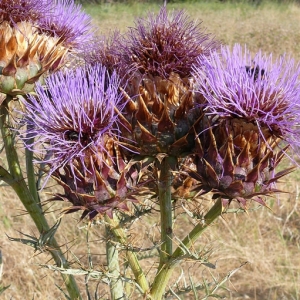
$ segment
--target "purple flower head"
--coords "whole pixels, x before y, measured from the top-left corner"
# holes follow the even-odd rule
[[[207,114],[212,116],[212,120],[216,115],[222,119],[239,119],[257,125],[261,133],[267,129],[271,135],[282,139],[293,145],[300,144],[300,86],[298,78],[300,74],[300,65],[295,66],[294,61],[283,56],[273,63],[271,54],[268,56],[259,52],[252,58],[249,50],[244,49],[239,45],[235,45],[231,51],[229,47],[222,47],[220,53],[213,52],[208,56],[200,56],[197,61],[194,67],[194,74],[199,93],[203,95],[206,101],[204,105]]]
[[[105,67],[98,65],[92,67],[79,68],[71,72],[66,73],[58,72],[48,77],[46,81],[46,88],[37,84],[36,91],[37,97],[29,96],[29,101],[24,101],[25,109],[24,117],[28,129],[25,136],[20,137],[26,142],[28,136],[32,136],[36,137],[35,142],[31,145],[27,146],[36,154],[42,157],[42,162],[49,164],[50,168],[49,176],[57,169],[66,165],[69,165],[72,171],[73,161],[77,161],[84,166],[87,166],[85,171],[90,172],[91,161],[96,159],[101,165],[102,153],[106,151],[104,146],[106,137],[114,137],[118,136],[116,108],[121,110],[121,96],[118,91],[119,81],[115,73],[108,77]],[[50,153],[51,157],[47,158]]]
[[[90,44],[86,44],[83,53],[83,58],[86,63],[91,65],[98,64],[105,66],[107,70],[111,73],[115,70],[122,78],[128,71],[128,66],[125,66],[122,61],[122,57],[120,49],[120,44],[123,38],[119,31],[114,31],[108,36],[100,36],[98,39],[94,39]]]
[[[93,36],[91,22],[91,17],[83,12],[80,5],[75,4],[73,0],[57,0],[52,7],[51,13],[48,13],[44,18],[40,19],[39,24],[40,30],[45,33],[49,34],[51,36],[58,37],[62,41],[65,46],[72,48],[78,49],[82,49],[86,43],[90,42]]]
[[[22,21],[28,21],[33,23],[37,20],[48,14],[52,1],[53,0],[0,0],[0,23],[6,21],[12,25],[13,25]]]
[[[143,74],[149,74],[156,76],[169,77],[170,73],[174,72],[178,74],[182,77],[190,76],[192,65],[200,54],[209,54],[209,51],[218,47],[218,43],[212,40],[210,35],[206,34],[200,26],[200,25],[190,20],[184,11],[176,11],[169,15],[166,8],[162,7],[157,15],[150,13],[147,19],[137,19],[135,27],[130,29],[124,42],[123,49],[123,54],[127,64],[136,68]]]

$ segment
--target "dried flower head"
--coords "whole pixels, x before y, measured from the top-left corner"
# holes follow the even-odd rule
[[[289,168],[276,173],[275,169],[287,153],[288,146],[296,146],[299,142],[299,100],[300,86],[298,80],[300,68],[294,68],[293,61],[282,58],[272,65],[271,56],[266,56],[259,53],[252,59],[248,50],[243,51],[239,45],[235,45],[231,52],[228,47],[223,47],[220,54],[214,52],[208,57],[200,57],[195,68],[195,80],[198,87],[198,92],[205,98],[204,109],[206,115],[202,122],[202,131],[198,132],[195,151],[195,170],[190,170],[190,175],[199,182],[199,190],[203,193],[212,191],[215,197],[220,197],[229,202],[235,198],[245,209],[248,199],[252,199],[264,205],[265,203],[261,196],[278,192],[274,185],[277,180],[290,172],[294,168]]]
[[[168,13],[166,7],[162,7],[157,15],[150,13],[146,19],[137,19],[135,26],[129,30],[125,39],[123,47],[124,58],[128,65],[132,66],[139,70],[141,74],[150,74],[153,76],[160,76],[168,78],[172,72],[176,73],[182,77],[186,77],[190,76],[191,68],[196,58],[201,54],[208,54],[210,50],[218,47],[218,43],[212,40],[210,35],[205,33],[200,25],[190,20],[184,11],[176,11],[171,14]]]
[[[132,99],[126,94],[127,102],[122,116],[120,119],[122,133],[121,140],[126,146],[134,152],[144,156],[155,156],[162,153],[177,157],[192,150],[195,140],[195,134],[194,127],[201,117],[202,114],[200,109],[196,107],[195,103],[197,99],[192,91],[192,81],[183,81],[176,73],[170,75],[169,80],[158,78],[154,80],[144,78],[142,84],[137,86],[140,94]],[[131,83],[131,87],[136,85]]]
[[[42,80],[44,74],[49,71],[54,71],[61,66],[60,65],[68,50],[59,44],[57,39],[38,33],[35,25],[28,22],[21,22],[12,27],[8,22],[2,22],[0,25],[0,45],[1,49],[0,56],[0,92],[6,94],[14,95],[21,94],[25,94],[32,91],[34,87],[34,83],[38,80]]]
[[[102,152],[107,151],[104,145],[106,137],[111,137],[117,135],[118,131],[115,125],[117,122],[117,117],[115,113],[115,108],[122,109],[120,103],[121,97],[118,90],[119,86],[119,81],[115,73],[109,77],[105,68],[99,65],[96,66],[81,68],[66,73],[62,72],[57,72],[46,79],[46,89],[41,85],[37,85],[36,90],[37,97],[29,96],[29,103],[24,103],[26,112],[24,113],[25,121],[30,125],[28,134],[36,137],[34,144],[28,146],[37,154],[42,155],[42,160],[50,165],[51,169],[49,175],[53,171],[67,164],[72,168],[74,159],[79,160],[81,165],[86,166],[84,172],[92,172],[93,166],[88,162],[92,161],[92,157],[102,161]],[[50,158],[46,158],[48,154],[52,154]],[[23,138],[26,144],[26,138],[24,135]]]
[[[50,13],[47,13],[43,18],[39,19],[38,25],[41,32],[45,33],[51,36],[58,38],[59,40],[64,46],[78,50],[79,49],[83,49],[85,45],[91,41],[93,36],[92,31],[91,21],[91,17],[82,11],[81,5],[75,4],[74,0],[57,0],[55,4],[52,7]]]
[[[10,1],[2,0],[0,3],[0,42],[1,49],[0,60],[0,92],[4,94],[15,95],[26,94],[33,90],[35,82],[39,80],[43,82],[43,77],[49,72],[55,71],[66,62],[66,55],[70,50],[75,48],[79,49],[80,45],[89,40],[91,36],[89,24],[90,18],[80,11],[80,7],[75,5],[73,1],[69,0],[44,0],[40,1],[32,0],[27,1],[21,0],[14,0]]]

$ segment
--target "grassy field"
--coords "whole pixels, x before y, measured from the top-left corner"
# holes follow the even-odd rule
[[[296,171],[282,181],[279,187],[289,192],[267,200],[271,209],[262,209],[246,214],[227,214],[208,230],[195,247],[212,250],[209,261],[216,265],[216,269],[203,268],[202,266],[187,262],[182,266],[185,276],[181,276],[178,282],[182,287],[185,281],[189,281],[189,276],[195,281],[200,281],[204,278],[220,280],[232,270],[247,262],[223,287],[219,292],[228,299],[296,300],[300,299],[300,218],[299,187],[300,171]],[[254,52],[260,49],[273,53],[275,58],[286,53],[294,57],[296,62],[300,60],[300,6],[293,4],[280,5],[269,2],[257,6],[244,3],[237,4],[209,1],[196,3],[170,4],[169,9],[186,9],[192,18],[201,21],[204,28],[225,44],[233,45],[235,43],[246,44]],[[3,295],[1,299],[27,300],[32,299],[65,299],[55,284],[64,288],[60,275],[40,267],[39,264],[47,264],[50,257],[45,254],[34,255],[32,248],[14,242],[10,242],[5,234],[14,237],[21,237],[19,231],[29,234],[36,234],[32,221],[24,213],[22,205],[9,188],[2,185],[0,207],[0,244],[4,265],[2,280],[3,285],[12,285]],[[146,15],[147,11],[159,11],[159,5],[142,4],[120,5],[85,5],[86,12],[92,15],[94,24],[98,27],[101,34],[108,34],[111,29],[118,29],[123,33],[128,26],[133,26],[135,17]],[[85,223],[78,224],[79,215],[70,215],[64,218],[57,235],[59,242],[68,253],[69,259],[74,261],[74,267],[79,267],[76,257],[80,260],[82,267],[88,267],[88,249],[86,243],[86,229],[80,229]],[[158,225],[154,216],[145,223],[138,221],[130,228],[132,240],[137,247],[147,247],[151,238],[155,239],[158,233]],[[103,228],[93,227],[89,235],[89,244],[93,259],[94,268],[99,269],[106,263],[103,244],[104,235]],[[189,219],[180,216],[174,226],[178,236],[182,238],[193,225]],[[59,204],[55,204],[48,215],[49,223],[54,223],[60,208]],[[109,299],[107,291],[102,285],[99,294],[103,299]],[[145,263],[149,277],[154,275],[155,268]],[[83,292],[85,289],[85,278],[77,277]],[[42,196],[44,201],[49,197],[47,188]],[[196,299],[192,295],[181,299]],[[95,289],[95,283],[91,282],[91,289]],[[177,275],[181,274],[182,269],[178,268]],[[176,281],[175,276],[171,283]],[[51,192],[57,187],[53,186]],[[170,299],[176,299],[170,295]]]

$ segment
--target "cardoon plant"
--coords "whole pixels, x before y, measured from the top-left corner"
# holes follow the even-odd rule
[[[25,152],[26,160],[26,176],[21,167],[19,161],[19,154],[16,149],[15,140],[15,130],[12,130],[11,111],[16,104],[13,100],[28,99],[28,93],[32,93],[37,82],[42,83],[49,74],[55,72],[66,64],[70,62],[70,54],[79,51],[78,47],[80,39],[86,40],[92,35],[89,30],[83,30],[75,33],[73,29],[76,23],[82,27],[82,20],[85,20],[85,29],[87,29],[89,17],[83,17],[83,13],[79,11],[72,1],[36,0],[16,0],[12,1],[0,0],[0,42],[1,46],[0,57],[0,98],[1,110],[0,124],[4,148],[7,157],[8,171],[4,166],[0,167],[1,178],[14,189],[41,234],[39,248],[48,247],[52,256],[57,264],[67,268],[68,264],[54,239],[48,239],[49,245],[44,244],[42,236],[52,232],[43,213],[37,190],[36,179],[33,164],[33,154],[28,148]],[[68,275],[63,275],[70,296],[75,298],[79,297],[79,292],[73,277]],[[59,15],[60,21],[57,25],[57,13],[62,14],[59,8],[63,5],[66,9],[70,6],[69,15]],[[52,24],[56,29],[55,34],[50,35],[46,25],[51,18]],[[27,136],[27,146],[33,142],[34,136]],[[66,37],[65,32],[73,32]],[[68,20],[73,19],[73,24]],[[84,39],[83,35],[88,35]]]
[[[45,14],[34,13],[35,36],[42,35],[55,40],[54,47],[61,47],[66,54],[86,51],[83,56],[87,65],[71,69],[64,68],[36,84],[34,92],[21,98],[21,121],[18,130],[26,148],[28,182],[24,181],[12,140],[12,134],[7,122],[7,100],[2,107],[1,126],[10,168],[9,172],[1,167],[1,175],[16,191],[31,215],[43,215],[36,184],[44,173],[44,188],[51,175],[61,188],[48,201],[65,201],[69,205],[62,210],[63,214],[82,211],[80,221],[86,218],[89,225],[104,224],[106,229],[106,248],[107,266],[103,266],[100,271],[71,269],[67,262],[50,267],[64,274],[83,273],[90,277],[97,276],[109,285],[112,299],[131,297],[126,286],[131,282],[144,299],[160,300],[166,295],[166,288],[175,266],[188,259],[203,263],[202,255],[190,249],[202,233],[227,207],[233,200],[238,201],[243,209],[247,210],[249,199],[266,206],[265,196],[278,192],[275,185],[277,180],[290,172],[292,168],[276,173],[276,168],[284,156],[288,156],[289,147],[296,148],[299,138],[299,67],[285,57],[273,63],[271,57],[259,53],[254,57],[237,45],[232,49],[218,44],[182,11],[170,14],[164,6],[157,15],[151,14],[145,19],[137,19],[135,26],[123,35],[114,32],[112,36],[86,45],[90,38],[89,20],[72,1],[49,3],[51,9]],[[159,254],[156,273],[151,283],[139,260],[137,250],[126,231],[130,222],[156,210],[159,211],[160,239],[155,245]],[[195,204],[203,194],[211,195],[213,202],[192,230],[182,241],[176,238],[173,214],[177,202]],[[45,236],[54,235],[58,225],[51,228],[40,218],[35,218],[41,234],[42,246],[53,246]],[[12,31],[19,22],[19,12],[13,20],[2,14]],[[81,296],[72,282],[68,287],[72,300]],[[55,71],[64,61],[64,56],[50,62],[55,64],[46,71]],[[33,152],[39,171],[37,179],[32,166]],[[13,59],[3,69],[12,71],[16,56],[12,54]],[[206,284],[207,297],[214,296],[220,282],[211,292]],[[184,292],[205,287],[190,285]],[[132,273],[122,272],[120,266],[130,267]],[[5,92],[14,96],[15,86]],[[21,187],[14,184],[16,178],[22,183]],[[9,50],[12,41],[4,40]],[[126,252],[123,257],[119,256],[119,250]]]

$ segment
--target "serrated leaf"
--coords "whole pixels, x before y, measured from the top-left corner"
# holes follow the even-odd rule
[[[13,238],[9,236],[6,234],[8,238],[10,241],[14,241],[19,242],[28,246],[30,246],[34,248],[35,249],[37,249],[38,245],[38,242],[33,240],[25,239],[17,238]]]
[[[7,289],[11,286],[9,284],[8,286],[2,287],[0,287],[0,295]]]
[[[212,269],[216,269],[216,266],[213,264],[209,262],[205,262],[201,264]]]

